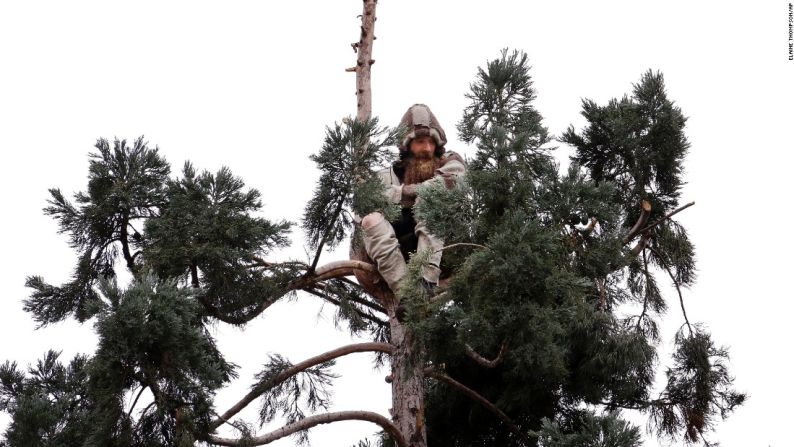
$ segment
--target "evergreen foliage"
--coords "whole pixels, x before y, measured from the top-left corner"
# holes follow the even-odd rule
[[[462,140],[476,148],[465,175],[452,189],[439,182],[420,188],[414,215],[445,240],[443,267],[450,283],[432,291],[419,279],[430,252],[413,254],[400,298],[411,349],[405,367],[431,372],[424,377],[428,444],[452,446],[540,446],[640,446],[640,431],[620,417],[622,408],[647,413],[651,428],[664,437],[696,443],[747,398],[733,389],[725,348],[717,347],[703,327],[683,319],[664,390],[654,395],[660,320],[671,305],[661,290],[670,281],[683,308],[683,290],[696,280],[694,245],[673,215],[680,207],[684,156],[690,147],[684,134],[686,118],[667,96],[661,73],[646,72],[630,95],[601,105],[583,100],[584,129],[569,128],[558,140],[576,149],[569,168],[562,173],[552,154],[552,139],[533,103],[536,96],[525,53],[505,50],[476,73],[458,129]],[[400,210],[385,199],[376,171],[392,161],[393,147],[403,129],[382,128],[375,119],[364,122],[349,120],[328,128],[320,151],[311,157],[322,174],[300,222],[315,256],[309,261],[268,262],[266,256],[289,244],[290,222],[263,219],[260,195],[224,167],[213,173],[185,164],[179,177],[171,177],[170,165],[140,137],[135,142],[98,140],[90,161],[87,191],[75,194],[72,203],[56,188],[44,212],[54,218],[78,254],[72,279],[57,287],[34,275],[26,281],[32,291],[24,306],[41,327],[70,318],[93,323],[99,342],[97,352],[62,364],[53,350],[26,372],[8,360],[0,368],[0,410],[13,416],[1,445],[164,446],[209,442],[224,421],[237,429],[238,446],[252,443],[262,425],[280,416],[291,424],[330,406],[333,358],[327,357],[301,369],[278,354],[271,356],[254,379],[249,402],[259,401],[259,426],[219,414],[212,401],[217,390],[236,377],[235,366],[224,359],[207,327],[216,323],[244,326],[276,301],[303,291],[337,307],[336,319],[353,333],[391,344],[392,309],[335,269],[317,267],[323,249],[336,247],[350,235],[357,217],[379,210],[391,219]],[[498,407],[504,418],[437,379],[441,374]],[[116,285],[122,268],[133,277],[125,288]],[[305,429],[296,433],[299,444],[308,441]],[[650,203],[650,215],[643,217],[642,202]],[[383,434],[380,445],[394,444]]]
[[[664,314],[668,306],[659,289],[657,274],[672,280],[677,290],[694,283],[694,249],[683,226],[664,216],[676,209],[680,195],[683,158],[689,146],[683,132],[685,117],[666,96],[662,75],[648,71],[634,87],[634,96],[600,106],[586,99],[582,108],[589,125],[579,134],[571,127],[560,139],[577,149],[568,172],[563,176],[548,154],[550,138],[531,102],[535,98],[525,54],[505,51],[479,71],[458,129],[463,139],[477,147],[465,182],[455,189],[422,188],[416,214],[447,241],[477,244],[483,249],[463,249],[466,255],[445,252],[445,261],[455,271],[445,304],[436,306],[432,318],[412,313],[429,360],[497,405],[522,427],[535,431],[539,445],[639,445],[635,429],[628,430],[615,412],[582,418],[581,405],[604,409],[632,408],[648,413],[658,434],[691,442],[699,440],[716,416],[726,417],[746,396],[731,389],[732,380],[725,366],[726,351],[713,348],[704,332],[681,333],[676,339],[675,367],[668,370],[669,385],[658,399],[651,396],[657,361],[656,346],[659,336],[656,318]],[[522,445],[497,419],[468,398],[451,396],[446,385],[432,385],[428,393],[428,435],[430,444],[459,445]],[[488,371],[464,355],[468,348],[494,358],[502,345],[507,347],[501,365]],[[629,235],[644,199],[652,204],[649,225],[641,234]],[[601,444],[592,440],[597,428],[614,432],[614,440]],[[569,420],[564,424],[547,422],[560,414]],[[625,311],[640,306],[642,312],[625,316]],[[639,241],[640,250],[632,250],[628,243]]]

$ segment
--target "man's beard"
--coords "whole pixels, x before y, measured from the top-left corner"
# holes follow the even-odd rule
[[[404,176],[403,183],[408,185],[421,183],[432,178],[435,174],[435,170],[438,168],[439,162],[438,158],[434,157],[426,158],[418,158],[414,156],[411,156],[404,160],[405,171]]]

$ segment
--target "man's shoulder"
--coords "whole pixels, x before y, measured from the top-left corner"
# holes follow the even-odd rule
[[[399,185],[400,181],[395,171],[393,166],[387,166],[376,171],[375,174],[384,184],[389,185]]]
[[[453,162],[458,162],[465,166],[465,161],[461,155],[453,151],[446,151],[440,156],[440,161],[442,166],[448,163]]]

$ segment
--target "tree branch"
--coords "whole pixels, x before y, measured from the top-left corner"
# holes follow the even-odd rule
[[[376,303],[368,301],[364,299],[352,296],[347,298],[347,300],[361,305],[367,307],[372,310],[385,314],[387,314],[386,309]],[[311,289],[319,289],[324,291],[327,290],[327,284],[323,283],[324,284],[317,284]],[[358,286],[358,284],[351,282],[351,284]],[[344,277],[340,279],[345,279]]]
[[[503,342],[497,355],[497,357],[492,360],[488,360],[475,351],[469,344],[465,344],[465,349],[466,355],[482,366],[489,368],[495,368],[503,361],[504,355],[507,349],[507,343]]]
[[[127,415],[128,419],[130,418],[135,407],[139,399],[144,391],[147,387],[145,384],[142,384],[141,388],[131,405]]]
[[[667,272],[673,283],[677,291],[679,298],[680,305],[685,322],[691,335],[693,332],[692,328],[687,316],[680,285],[676,279],[670,268],[663,262],[661,257],[657,251],[652,248],[651,247],[651,251],[655,254],[660,266]]]
[[[448,249],[465,246],[478,248],[483,249],[488,249],[488,247],[483,245],[472,243],[455,243],[450,245],[442,247],[436,250],[435,252],[440,252]]]
[[[340,200],[331,218],[328,222],[327,226],[327,230],[322,239],[318,245],[313,261],[306,274],[308,275],[314,272],[315,268],[316,268],[324,246],[331,231],[331,229],[334,224],[339,217],[343,209],[344,200]]]
[[[646,200],[642,200],[641,204],[641,208],[640,217],[624,238],[623,240],[624,244],[628,243],[630,241],[637,235],[647,222],[650,215],[651,209],[651,204]]]
[[[645,318],[647,312],[648,304],[648,284],[650,280],[650,274],[648,269],[648,265],[647,258],[645,250],[642,251],[644,271],[646,278],[646,284],[645,295],[642,312],[639,316],[636,326],[636,331],[640,331],[642,319]]]
[[[335,349],[305,360],[286,369],[268,381],[257,385],[245,396],[237,403],[224,413],[210,423],[210,428],[215,429],[238,413],[250,403],[269,389],[279,384],[290,377],[306,369],[352,353],[361,352],[378,352],[391,353],[393,349],[391,345],[384,343],[369,342],[369,343],[352,344]]]
[[[337,306],[341,306],[342,305],[340,300],[333,298],[318,291],[313,289],[306,289],[305,291],[309,293],[333,304]],[[380,326],[384,327],[388,324],[385,321],[381,320],[376,317],[363,312],[363,311],[354,308],[354,310],[360,317]]]
[[[308,429],[317,425],[330,423],[347,420],[360,420],[374,423],[382,427],[397,444],[400,447],[410,447],[397,427],[387,418],[377,413],[366,411],[342,411],[340,412],[328,413],[310,416],[261,436],[256,437],[248,440],[239,440],[210,436],[209,441],[216,445],[235,447],[264,445],[294,433]]]
[[[377,271],[374,265],[362,261],[350,260],[344,261],[337,261],[329,263],[316,269],[313,276],[304,276],[290,283],[289,290],[304,289],[326,279],[339,278],[346,276],[352,275],[354,270],[361,270],[369,272],[375,272]]]
[[[434,370],[426,371],[426,375],[444,382],[460,391],[464,394],[484,407],[495,415],[506,425],[509,430],[521,439],[526,446],[532,445],[524,432],[504,413],[492,403],[484,397],[475,391],[458,382],[445,374]]]
[[[645,227],[637,233],[644,233],[658,225],[669,219],[676,214],[696,204],[693,201],[669,213]]]

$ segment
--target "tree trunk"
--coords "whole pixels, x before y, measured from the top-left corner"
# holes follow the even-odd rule
[[[392,414],[394,422],[411,447],[427,447],[427,442],[425,423],[424,390],[424,375],[419,346],[409,328],[402,324],[396,317],[392,316],[390,320],[391,340],[394,350],[391,358],[392,372]]]
[[[420,347],[412,335],[409,328],[405,326],[396,318],[395,313],[398,303],[391,290],[385,290],[383,281],[375,281],[376,275],[368,273],[356,271],[356,276],[368,292],[372,294],[388,312],[390,318],[391,340],[394,350],[391,357],[392,411],[393,422],[410,447],[427,447],[424,407],[424,374]],[[360,123],[369,120],[372,114],[371,81],[372,52],[377,0],[363,0],[363,7],[360,40],[352,45],[358,55],[356,65],[346,71],[356,72],[357,118]],[[351,259],[367,259],[366,255],[361,248],[353,246],[351,250]]]

